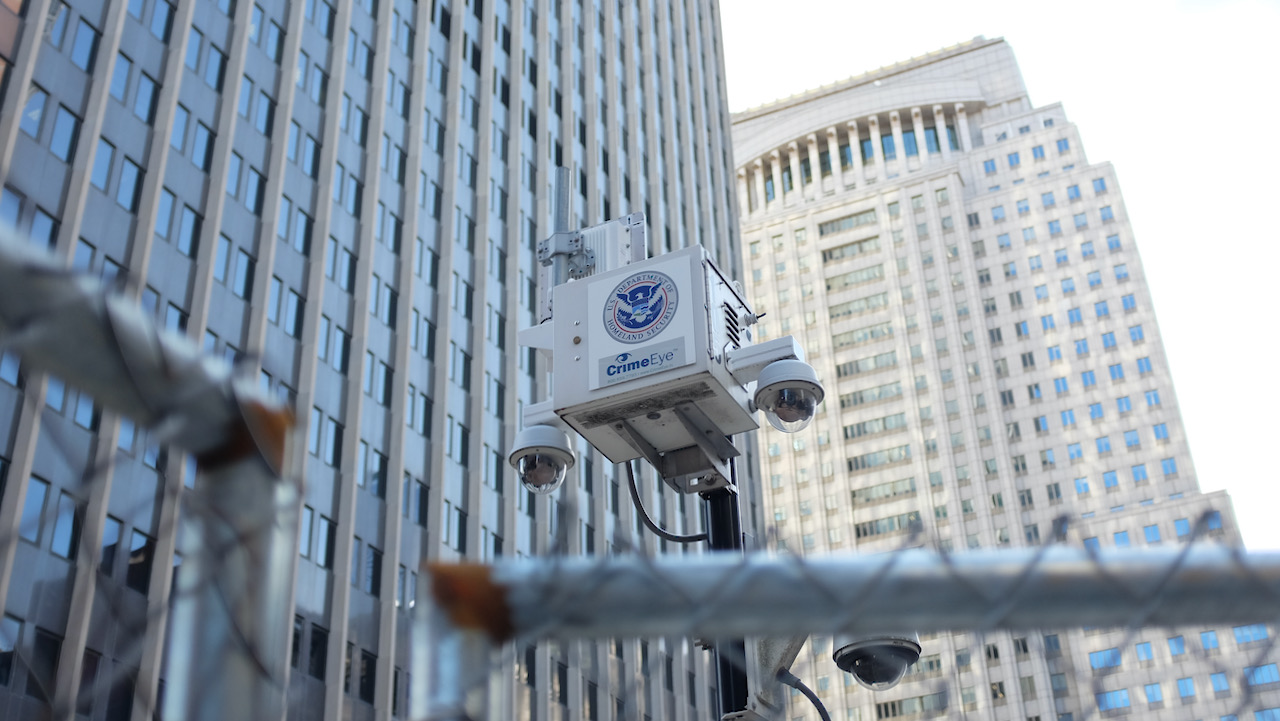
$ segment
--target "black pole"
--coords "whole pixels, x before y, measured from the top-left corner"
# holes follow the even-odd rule
[[[736,485],[701,494],[706,502],[708,544],[711,550],[742,553],[743,547],[739,500]],[[714,646],[720,701],[720,716],[747,708],[748,696],[746,665],[746,647],[743,639],[718,641]]]

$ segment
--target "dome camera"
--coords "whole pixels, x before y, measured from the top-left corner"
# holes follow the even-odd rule
[[[886,690],[898,684],[910,666],[919,660],[921,649],[917,633],[837,638],[833,659],[840,669],[853,675],[859,684],[873,691]]]
[[[529,426],[517,433],[508,461],[516,470],[520,481],[527,490],[538,495],[550,494],[560,487],[564,480],[567,472],[576,462],[567,434],[547,425]]]
[[[824,399],[824,391],[817,379],[816,373],[812,366],[800,360],[789,359],[772,362],[761,370],[754,399],[756,407],[764,412],[770,424],[780,431],[791,433],[797,432],[807,427],[813,419],[817,406]]]

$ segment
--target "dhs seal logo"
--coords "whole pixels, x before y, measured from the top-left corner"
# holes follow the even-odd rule
[[[618,341],[631,344],[644,342],[658,335],[673,319],[677,308],[678,300],[676,285],[670,277],[660,272],[648,271],[632,275],[617,285],[606,302],[603,315],[604,326],[609,334]]]

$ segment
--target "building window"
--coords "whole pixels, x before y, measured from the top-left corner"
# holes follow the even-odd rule
[[[1258,641],[1265,640],[1269,637],[1268,629],[1265,624],[1253,624],[1233,627],[1233,633],[1237,644],[1245,644]],[[1185,523],[1187,519],[1180,519]]]
[[[1089,653],[1090,667],[1096,670],[1117,667],[1121,665],[1121,655],[1118,648],[1112,648]]]
[[[1207,651],[1215,649],[1219,647],[1216,631],[1205,631],[1200,633],[1201,644],[1203,649]]]
[[[1148,704],[1159,703],[1163,701],[1160,683],[1153,683],[1144,685],[1144,692]]]
[[[1107,691],[1095,694],[1096,703],[1099,711],[1102,712],[1131,707],[1129,693],[1127,689],[1121,689],[1113,691]]]
[[[1254,686],[1275,683],[1280,683],[1280,671],[1275,663],[1271,663],[1262,666],[1244,667],[1244,675],[1246,686]]]
[[[40,541],[46,499],[49,493],[49,483],[33,476],[28,479],[28,485],[22,513],[19,523],[19,535],[22,539],[38,545]]]
[[[1190,677],[1185,677],[1177,680],[1177,685],[1180,698],[1184,699],[1193,698],[1195,695],[1195,690],[1194,679]]]
[[[79,22],[74,38],[70,55],[73,63],[87,73],[92,74],[99,40],[99,33],[82,18]],[[67,12],[67,8],[62,8],[62,12]]]
[[[65,162],[70,163],[73,159],[80,119],[63,106],[59,106],[56,113],[53,132],[50,142],[50,149],[56,157]]]
[[[129,558],[126,575],[126,585],[130,588],[144,594],[148,593],[156,547],[156,540],[135,529],[132,533],[130,545]]]

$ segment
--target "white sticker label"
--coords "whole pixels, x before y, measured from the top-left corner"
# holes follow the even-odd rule
[[[601,385],[611,385],[686,365],[684,337],[679,337],[674,340],[629,352],[625,352],[599,360]]]

